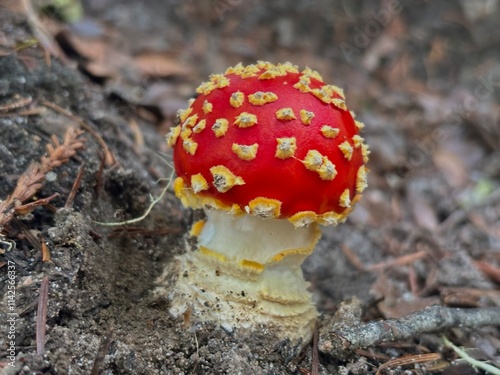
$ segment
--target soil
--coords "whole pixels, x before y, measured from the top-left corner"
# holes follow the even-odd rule
[[[101,225],[137,218],[147,210],[152,198],[159,196],[171,176],[171,153],[163,137],[201,80],[239,62],[249,63],[257,60],[288,61],[319,70],[325,79],[345,89],[349,106],[366,125],[363,135],[371,149],[369,188],[345,224],[324,230],[316,251],[303,266],[325,325],[341,303],[356,295],[362,305],[361,321],[397,318],[434,304],[467,308],[500,307],[500,41],[496,32],[500,8],[498,1],[450,3],[446,1],[355,2],[287,1],[166,1],[82,0],[84,14],[72,24],[54,3],[21,1],[0,1],[0,200],[11,195],[20,176],[44,155],[54,136],[62,141],[69,127],[82,128],[86,146],[48,174],[33,200],[59,194],[47,204],[17,215],[3,227],[0,255],[0,370],[5,374],[371,374],[391,358],[437,352],[442,359],[432,363],[397,366],[384,370],[387,374],[470,373],[474,370],[443,344],[437,331],[395,343],[383,343],[336,359],[310,343],[302,349],[280,340],[267,327],[251,332],[210,322],[203,323],[169,317],[167,298],[153,294],[159,276],[185,248],[186,232],[199,213],[184,209],[170,190],[142,221],[124,226]],[[500,326],[471,328],[454,328],[444,333],[456,344],[470,349],[471,356],[500,366]],[[15,324],[15,362],[11,367],[9,328]],[[9,305],[9,285],[15,285],[15,306]],[[43,286],[48,285],[48,299],[43,303]],[[67,199],[76,188],[74,200]]]

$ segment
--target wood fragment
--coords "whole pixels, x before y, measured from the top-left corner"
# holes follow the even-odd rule
[[[51,256],[50,251],[44,238],[42,237],[40,241],[42,254],[42,262],[47,262],[51,261]]]
[[[395,266],[401,266],[412,263],[415,261],[426,257],[428,253],[423,250],[410,254],[397,257],[381,262],[370,265],[364,265],[360,258],[346,245],[342,244],[341,249],[344,254],[355,268],[359,271],[381,271],[387,268]]]
[[[66,208],[70,208],[73,203],[74,199],[79,188],[80,187],[84,172],[84,168],[85,164],[82,164],[79,169],[71,190],[68,196],[64,206]]]
[[[421,251],[391,259],[378,263],[366,266],[365,269],[369,271],[379,271],[394,266],[402,266],[413,262],[419,259],[421,259],[427,256],[427,252],[423,250]]]
[[[473,328],[487,325],[500,326],[500,307],[495,307],[472,309],[450,308],[437,305],[398,319],[393,319],[370,322],[362,325],[337,328],[333,326],[325,326],[321,328],[319,349],[323,352],[341,358],[347,355],[354,350],[371,346],[381,342],[406,340],[423,333],[437,332],[457,326]]]
[[[46,275],[42,280],[39,292],[38,304],[36,320],[36,351],[38,355],[43,355],[45,351],[46,320],[47,318],[48,296],[49,286],[48,278]]]
[[[319,328],[317,324],[316,325],[314,331],[313,337],[312,358],[311,371],[311,375],[318,375],[319,373],[319,352],[318,348],[319,332]]]
[[[21,215],[27,215],[27,214],[32,212],[35,208],[46,205],[53,199],[59,196],[59,193],[55,193],[50,196],[46,198],[42,198],[26,204],[21,205],[15,208],[15,213]]]
[[[0,106],[0,112],[8,112],[13,110],[19,108],[29,105],[32,101],[32,97],[20,97],[16,94],[16,99],[13,101],[7,104],[3,105]]]

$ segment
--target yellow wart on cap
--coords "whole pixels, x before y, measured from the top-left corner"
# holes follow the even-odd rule
[[[173,147],[175,144],[181,132],[181,127],[179,126],[174,126],[176,127],[171,127],[169,131],[166,136],[167,144],[171,147]]]
[[[355,120],[355,125],[358,130],[359,131],[363,130],[365,126],[362,122]],[[353,117],[354,119],[354,116]]]
[[[303,161],[302,161],[306,168],[307,169],[311,171],[318,171],[321,166],[323,162],[323,156],[316,150],[309,150],[306,155],[306,156]]]
[[[183,122],[182,126],[183,128],[188,127],[193,127],[196,123],[198,119],[198,115],[196,114],[193,115],[189,117]]]
[[[364,140],[365,139],[360,136],[356,134],[352,138],[353,143],[355,148],[358,148],[362,146]]]
[[[311,122],[315,116],[315,115],[312,111],[308,111],[304,109],[303,109],[301,110],[300,111],[300,116],[302,123],[306,125],[310,125],[311,123]]]
[[[194,142],[193,140],[188,138],[189,139],[184,140],[183,142],[183,146],[184,150],[190,154],[190,155],[194,155],[198,147],[198,143]]]
[[[321,179],[330,181],[334,179],[336,177],[337,173],[335,166],[326,156],[323,156],[322,164],[318,170],[318,173]]]
[[[257,75],[256,72],[257,74],[260,70],[256,65],[250,64],[252,65],[247,65],[243,70],[241,74],[242,79],[243,78],[247,78],[252,77]]]
[[[285,71],[285,72],[295,74],[299,73],[298,66],[293,64],[289,62],[286,62],[282,64],[279,64],[279,67]]]
[[[351,160],[353,152],[353,148],[351,144],[347,141],[345,141],[338,146],[340,150],[341,150],[345,158],[349,161]]]
[[[367,144],[363,143],[361,146],[361,150],[364,164],[365,163],[367,163],[369,158],[368,159],[370,152]]]
[[[232,145],[232,150],[240,159],[245,160],[251,160],[255,158],[257,154],[258,145],[257,143],[250,145],[242,145],[234,143]]]
[[[215,84],[212,82],[205,82],[198,86],[195,91],[199,94],[208,95],[214,90],[217,88]]]
[[[204,114],[208,114],[208,113],[212,112],[213,108],[213,104],[205,100],[203,104],[202,109],[204,113]]]
[[[258,91],[258,92],[248,95],[248,99],[251,104],[260,106],[269,103],[276,101],[278,97],[275,93],[271,92],[264,92]]]
[[[266,61],[260,60],[258,60],[256,66],[260,69],[269,69],[275,66],[271,63]]]
[[[334,85],[328,85],[329,88],[342,99],[345,100],[344,90],[341,89],[341,88]]]
[[[226,192],[236,185],[244,185],[245,183],[241,177],[237,176],[230,171],[227,167],[220,165],[209,168],[213,178],[213,184],[218,191],[222,193]]]
[[[296,144],[296,138],[294,137],[286,137],[282,138],[278,138],[276,139],[277,143],[276,151],[274,156],[280,159],[284,159],[295,156],[294,155],[297,147]]]
[[[193,132],[195,133],[199,133],[203,130],[205,129],[206,125],[206,121],[205,119],[201,119],[193,128]]]
[[[278,66],[274,66],[270,68],[269,68],[258,77],[259,80],[272,79],[278,76],[282,76],[286,75],[286,71],[280,67]]]
[[[243,93],[239,91],[232,93],[229,102],[230,100],[230,105],[235,108],[236,108],[240,107],[243,103],[245,98]]]
[[[283,108],[276,111],[276,115],[277,119],[282,120],[292,120],[296,119],[293,109],[289,107],[285,108]]]
[[[223,74],[214,74],[210,76],[210,81],[214,84],[215,88],[223,88],[229,86],[230,82],[228,78]]]
[[[307,93],[311,91],[311,89],[309,86],[310,82],[310,78],[307,76],[302,76],[297,83],[292,86],[298,90],[303,93]]]
[[[320,130],[324,137],[329,138],[334,138],[338,135],[340,130],[338,128],[334,128],[328,125],[323,125]]]
[[[207,180],[205,179],[201,173],[199,173],[191,176],[191,189],[192,187],[194,193],[198,193],[198,192],[206,190],[209,188]]]
[[[192,107],[188,107],[187,109],[182,110],[182,109],[177,112],[179,113],[177,113],[179,117],[180,123],[182,123],[185,121],[192,111],[193,110]]]
[[[363,192],[363,191],[367,186],[367,174],[365,166],[361,166],[358,170],[357,172],[356,179],[356,191],[359,193]]]
[[[332,104],[336,107],[343,110],[347,110],[347,107],[344,100],[339,98],[332,98],[331,101]]]
[[[309,225],[317,220],[317,214],[313,211],[302,211],[295,214],[288,219],[295,227],[304,227]]]
[[[349,189],[345,189],[343,193],[341,195],[339,199],[339,206],[346,208],[352,207],[351,206],[350,192]]]
[[[319,220],[320,224],[325,225],[331,225],[335,226],[339,224],[339,223],[343,223],[346,219],[346,215],[337,213],[338,212],[331,211],[322,214],[320,219]]]
[[[219,138],[225,135],[228,129],[228,120],[223,118],[218,118],[215,122],[212,127],[212,129],[215,134],[217,138]]]
[[[233,74],[237,75],[241,75],[244,70],[244,67],[241,62],[239,63],[233,67],[229,67],[225,72],[226,75]]]
[[[190,138],[192,134],[192,129],[190,128],[185,127],[181,130],[180,134],[180,138],[184,141],[190,139]]]
[[[318,88],[311,90],[311,92],[312,94],[323,102],[327,104],[331,103],[331,94],[329,93],[322,87],[323,88]]]
[[[249,112],[243,112],[235,118],[234,124],[238,126],[240,128],[245,128],[250,127],[256,124],[257,123],[257,119],[256,115],[248,113]]]
[[[323,81],[323,79],[321,75],[316,71],[311,69],[308,67],[306,67],[302,72],[304,76],[313,78],[320,81]]]
[[[280,216],[282,202],[278,200],[261,197],[256,198],[251,200],[245,210],[250,214],[267,218],[276,218]]]

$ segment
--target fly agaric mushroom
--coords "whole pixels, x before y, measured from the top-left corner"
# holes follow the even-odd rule
[[[318,225],[336,225],[343,222],[367,185],[365,164],[370,152],[358,133],[363,127],[347,109],[343,92],[339,87],[325,84],[318,73],[308,68],[302,71],[290,63],[274,65],[267,62],[259,62],[255,65],[237,65],[226,70],[225,74],[216,74],[196,89],[198,96],[190,102],[189,107],[179,113],[180,125],[172,128],[167,138],[174,151],[174,164],[177,177],[174,183],[175,193],[186,207],[205,209],[207,220],[193,224],[191,232],[197,239],[197,248],[180,257],[179,276],[172,298],[170,312],[177,316],[189,309],[200,320],[215,320],[244,327],[266,324],[273,327],[279,336],[306,340],[310,338],[317,313],[301,269],[302,262],[313,250],[320,236]]]

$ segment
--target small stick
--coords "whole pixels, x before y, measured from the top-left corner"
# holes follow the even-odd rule
[[[39,293],[38,305],[36,323],[36,351],[38,355],[43,355],[45,350],[45,345],[46,323],[47,315],[48,295],[49,285],[47,275],[42,280]]]
[[[83,177],[84,169],[85,164],[82,164],[79,169],[77,176],[74,182],[71,190],[68,196],[64,207],[67,208],[71,207],[72,204],[76,195],[78,189],[79,189]]]
[[[311,375],[318,375],[319,373],[319,352],[318,347],[319,333],[319,329],[318,324],[316,324],[313,336],[312,360],[311,369]]]
[[[398,257],[385,261],[367,266],[366,265],[365,270],[369,271],[373,271],[382,270],[396,265],[401,266],[410,263],[427,256],[427,252],[423,250],[410,254]]]
[[[334,326],[321,328],[319,350],[335,357],[343,357],[351,351],[371,346],[381,342],[405,340],[423,333],[442,331],[456,326],[473,328],[487,325],[500,326],[500,307],[493,307],[472,309],[450,308],[437,305],[398,319],[393,319],[370,322],[365,324],[338,329]]]
[[[40,241],[41,245],[42,257],[42,262],[47,262],[51,261],[51,256],[50,251],[47,244],[46,243],[45,239],[42,237]]]
[[[7,104],[3,105],[0,106],[0,112],[7,112],[12,110],[15,109],[27,106],[27,105],[31,104],[33,98],[29,97],[19,97],[21,98],[16,98],[14,101]]]

